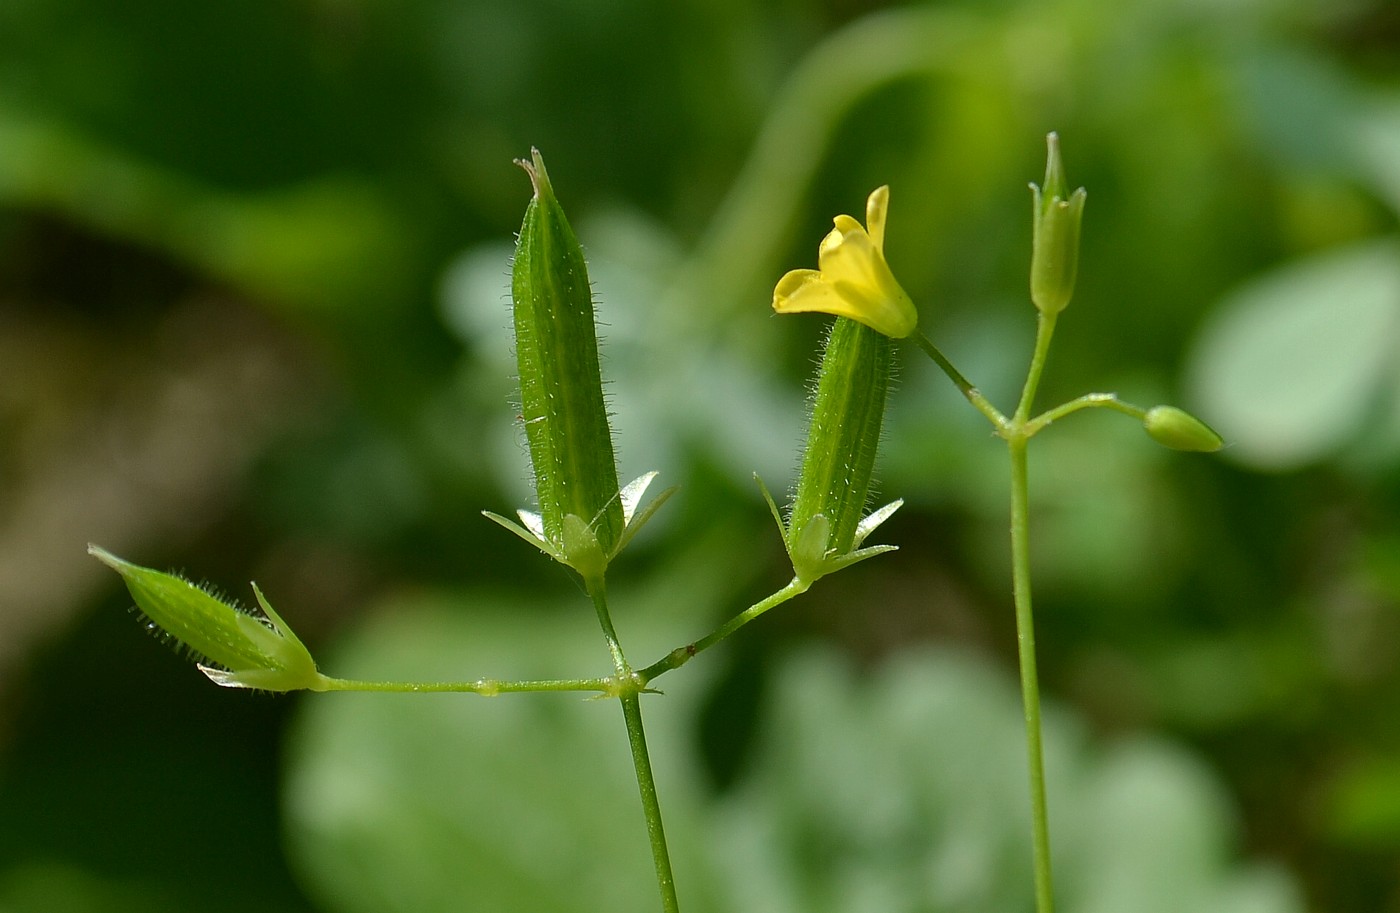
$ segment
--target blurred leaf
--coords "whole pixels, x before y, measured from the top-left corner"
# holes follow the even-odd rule
[[[1349,173],[1354,166],[1347,138],[1350,120],[1360,106],[1360,86],[1344,68],[1314,51],[1268,42],[1239,57],[1238,69],[1244,97],[1241,109],[1252,122],[1260,148],[1278,164],[1294,168]]]
[[[680,887],[688,910],[762,910],[766,913],[885,913],[1014,911],[1031,908],[1023,732],[1018,695],[1011,679],[979,661],[950,652],[911,653],[889,662],[869,679],[858,677],[834,654],[809,650],[783,663],[759,723],[757,753],[735,792],[715,803],[704,803],[684,754],[697,709],[695,681],[683,682],[665,700],[651,699],[651,734]],[[643,911],[655,908],[654,888],[622,732],[610,704],[551,694],[489,699],[461,696],[337,695],[307,703],[293,744],[288,803],[296,852],[325,900],[340,911],[581,910]],[[1286,876],[1230,866],[1231,826],[1227,799],[1201,762],[1163,742],[1140,739],[1090,746],[1076,721],[1051,710],[1046,743],[1065,909],[1090,912],[1225,909],[1225,899],[1257,913],[1293,913],[1301,909]],[[334,663],[352,674],[427,676],[582,674],[601,661],[585,612],[541,615],[497,601],[493,612],[462,616],[445,603],[428,600],[383,615],[353,638]]]
[[[784,664],[759,729],[762,739],[751,779],[719,806],[712,840],[731,909],[786,913],[891,913],[1016,911],[1032,908],[1023,738],[1019,701],[1012,681],[978,661],[956,653],[929,651],[899,656],[865,681],[830,653],[805,653]],[[1289,877],[1274,869],[1230,865],[1231,817],[1222,789],[1200,762],[1181,749],[1153,739],[1126,739],[1103,746],[1087,745],[1077,721],[1052,711],[1047,719],[1046,749],[1062,906],[1080,913],[1174,913],[1183,909],[1240,910],[1298,913],[1303,907]]]
[[[0,910],[4,913],[168,913],[174,913],[182,909],[181,905],[144,885],[105,878],[75,867],[53,863],[24,865],[0,872]]]
[[[153,247],[290,308],[377,310],[399,303],[406,280],[411,234],[387,200],[368,182],[348,176],[328,176],[283,188],[246,195],[231,194],[174,171],[160,168],[63,126],[16,115],[0,107],[0,204],[50,210],[103,233]]]
[[[459,913],[463,910],[638,913],[656,909],[657,890],[621,715],[615,703],[571,694],[511,695],[487,700],[473,695],[366,695],[345,695],[305,704],[291,750],[287,798],[295,854],[312,885],[332,908],[352,913],[410,910],[419,913]],[[610,664],[589,607],[583,599],[553,612],[480,594],[465,600],[423,600],[389,606],[331,659],[330,667],[347,674],[415,680],[547,677],[606,674]],[[703,910],[704,876],[684,849],[697,835],[693,771],[685,758],[684,723],[693,717],[693,678],[664,697],[646,697],[648,733],[669,836],[685,863],[677,880],[686,909]]]
[[[1347,128],[1347,134],[1355,146],[1355,155],[1362,167],[1362,175],[1368,179],[1368,183],[1389,206],[1392,212],[1400,212],[1400,98],[1391,93],[1377,97],[1356,114]]]
[[[1395,361],[1396,334],[1400,327],[1400,248],[1393,239],[1328,252],[1283,267],[1248,284],[1222,302],[1212,321],[1204,329],[1191,354],[1190,384],[1203,413],[1227,440],[1227,455],[1255,467],[1276,470],[1295,468],[1331,455],[1361,431],[1373,407],[1379,384]]]
[[[962,656],[908,656],[884,669],[873,682],[860,681],[834,654],[812,652],[785,662],[758,726],[760,741],[752,775],[718,809],[712,840],[731,909],[786,913],[1019,910],[1030,907],[1029,823],[1023,773],[1024,751],[1014,692],[995,672]],[[1065,732],[1056,730],[1052,758],[1063,757]]]
[[[1352,765],[1341,773],[1329,796],[1328,817],[1332,834],[1346,842],[1384,851],[1393,851],[1400,846],[1400,757],[1390,756],[1369,759]]]

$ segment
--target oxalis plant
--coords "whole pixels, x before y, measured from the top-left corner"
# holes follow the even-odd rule
[[[512,296],[521,411],[536,491],[536,510],[517,510],[515,520],[487,511],[484,515],[557,561],[579,580],[596,613],[611,669],[599,678],[402,682],[343,679],[323,674],[300,639],[253,584],[257,609],[244,608],[172,574],[137,566],[92,545],[89,552],[121,574],[148,629],[186,650],[210,679],[221,686],[273,691],[464,692],[488,697],[510,692],[589,692],[619,703],[631,752],[663,911],[680,910],[643,723],[642,700],[661,678],[769,611],[805,592],[822,578],[896,547],[864,542],[901,505],[898,500],[866,513],[897,343],[905,339],[930,357],[1005,443],[1009,455],[1012,574],[1029,773],[1036,908],[1041,913],[1054,909],[1030,577],[1027,452],[1031,439],[1058,420],[1084,409],[1108,409],[1133,417],[1156,442],[1181,451],[1217,451],[1222,439],[1202,422],[1172,405],[1142,409],[1107,393],[1090,393],[1033,415],[1035,397],[1056,325],[1074,293],[1085,190],[1068,191],[1055,134],[1049,135],[1045,182],[1032,188],[1033,239],[1029,285],[1039,327],[1020,398],[1010,415],[995,407],[918,328],[918,310],[893,275],[883,253],[889,188],[877,188],[867,199],[865,224],[841,214],[819,248],[817,269],[795,269],[777,281],[772,304],[779,314],[819,312],[835,316],[823,343],[800,474],[785,511],[759,482],[791,561],[793,576],[785,585],[702,637],[640,667],[629,658],[610,615],[606,582],[611,563],[675,489],[643,502],[656,471],[620,486],[601,378],[593,298],[583,252],[564,214],[538,151],[521,164],[533,184],[513,263]]]

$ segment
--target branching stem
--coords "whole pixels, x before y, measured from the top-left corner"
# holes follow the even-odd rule
[[[795,578],[784,587],[740,613],[702,639],[674,650],[661,659],[637,673],[635,677],[644,685],[668,671],[678,668],[700,653],[723,640],[743,626],[773,608],[805,592],[811,584]]]
[[[1055,420],[1085,408],[1109,408],[1142,418],[1142,410],[1119,401],[1111,394],[1089,394],[1052,409],[1032,420],[1030,414],[1045,365],[1057,315],[1040,313],[1034,350],[1017,408],[1010,419],[993,407],[926,337],[916,332],[913,338],[964,395],[997,429],[998,434],[1006,440],[1010,461],[1011,485],[1010,526],[1014,598],[1020,677],[1024,711],[1032,824],[1033,862],[1037,913],[1054,913],[1052,870],[1044,767],[1041,713],[1032,604],[1029,546],[1028,444],[1030,437]]]
[[[508,693],[531,692],[596,692],[609,695],[617,690],[617,684],[612,678],[507,681],[484,679],[466,682],[408,682],[355,680],[323,677],[322,686],[313,690],[406,693],[470,693],[486,696]]]
[[[622,707],[649,840],[651,846],[663,913],[679,913],[679,906],[658,797],[643,725],[639,697],[645,682],[631,670],[616,634],[607,604],[603,577],[585,579],[585,586],[594,605],[616,670],[616,679],[621,686],[618,694]]]
[[[911,337],[912,341],[922,349],[948,377],[973,406],[986,417],[999,430],[1006,426],[1007,419],[974,385],[970,383],[946,357],[922,332],[915,330]]]

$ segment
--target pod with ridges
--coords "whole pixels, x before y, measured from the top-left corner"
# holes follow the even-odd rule
[[[263,615],[259,616],[239,609],[181,577],[129,563],[94,545],[88,552],[119,573],[152,632],[192,654],[205,674],[220,685],[272,691],[323,690],[326,679],[319,673],[309,652],[254,585],[254,591]]]
[[[520,381],[521,409],[545,540],[561,550],[565,547],[566,517],[572,515],[588,526],[604,554],[610,554],[623,533],[624,519],[610,429],[601,380],[593,298],[583,252],[556,197],[538,149],[532,151],[531,162],[518,162],[529,174],[534,190],[521,228],[513,264],[512,291],[516,355]]]
[[[890,547],[859,548],[867,535],[899,505],[883,508],[875,522],[865,516],[893,367],[893,339],[861,323],[844,317],[835,320],[826,338],[812,402],[809,429],[793,503],[784,527],[786,546],[798,577],[809,582],[857,560],[884,551]]]

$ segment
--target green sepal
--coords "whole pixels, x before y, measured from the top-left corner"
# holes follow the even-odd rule
[[[484,516],[506,529],[560,563],[567,564],[563,554],[557,546],[545,538],[539,515],[528,511],[521,510],[516,512],[521,517],[522,523],[517,523],[503,516],[490,511],[481,511]]]
[[[884,505],[863,518],[858,525],[852,550],[842,553],[829,547],[830,523],[823,514],[812,518],[799,536],[792,536],[773,497],[761,479],[755,474],[755,479],[783,538],[797,580],[809,586],[820,578],[880,554],[897,550],[898,546],[882,545],[861,548],[863,541],[904,504],[902,499]]]
[[[1045,314],[1057,314],[1067,306],[1072,297],[1076,282],[1082,217],[1087,195],[1082,187],[1067,195],[1064,170],[1056,133],[1047,135],[1047,165],[1044,186],[1030,185],[1033,195],[1033,245],[1030,278],[1031,298],[1036,307]]]
[[[305,646],[273,609],[254,583],[253,589],[264,618],[243,611],[178,576],[141,567],[125,561],[92,544],[88,552],[119,573],[153,632],[175,642],[194,656],[201,670],[219,685],[272,691],[323,690],[325,680]]]
[[[600,372],[593,297],[583,251],[558,201],[538,150],[532,150],[531,162],[518,161],[530,176],[534,190],[521,227],[512,270],[513,321],[521,397],[521,418],[526,435],[545,539],[562,548],[565,516],[586,517],[604,553],[610,553],[622,534],[624,524],[612,441]]]
[[[552,541],[547,537],[542,517],[533,511],[518,510],[519,523],[490,511],[482,511],[483,515],[560,563],[574,569],[585,576],[605,571],[607,566],[622,551],[668,499],[678,490],[678,485],[664,490],[643,507],[641,501],[650,484],[659,474],[652,470],[632,481],[619,492],[618,499],[622,509],[623,529],[611,550],[604,553],[596,534],[596,522],[585,525],[578,515],[567,515],[558,541]],[[595,544],[599,548],[596,556],[593,550]]]
[[[624,487],[620,493],[620,500],[622,504],[624,524],[623,532],[608,560],[615,558],[665,503],[679,490],[679,486],[672,486],[664,490],[638,511],[641,500],[650,484],[658,474],[655,470],[637,478]]]
[[[581,518],[573,514],[565,515],[562,536],[562,551],[565,563],[574,569],[586,580],[601,580],[606,572],[608,560],[600,543],[591,526]]]

